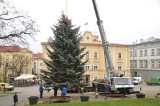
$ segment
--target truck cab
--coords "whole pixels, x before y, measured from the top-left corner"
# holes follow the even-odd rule
[[[131,93],[134,89],[134,85],[133,85],[131,77],[112,77],[110,78],[111,86],[111,91],[116,92],[122,93],[125,94],[130,94],[130,91]]]

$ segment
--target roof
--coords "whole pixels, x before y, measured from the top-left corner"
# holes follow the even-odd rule
[[[36,53],[38,54],[34,54],[32,55],[33,59],[43,59],[42,53]]]
[[[3,52],[20,52],[18,51],[25,49],[18,46],[0,46],[0,51]]]

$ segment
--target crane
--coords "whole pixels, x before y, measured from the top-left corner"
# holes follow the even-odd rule
[[[95,0],[92,0],[94,9],[95,11],[96,17],[97,19],[97,23],[101,37],[103,46],[105,59],[105,63],[106,73],[109,80],[109,85],[107,84],[105,84],[105,88],[104,89],[112,93],[118,92],[120,93],[127,94],[131,94],[135,91],[132,90],[134,90],[134,86],[132,82],[131,77],[115,77],[115,72],[112,61],[110,54],[109,48],[109,44],[106,38],[105,32],[103,26],[103,22],[100,18],[99,12],[97,6],[97,4]],[[113,77],[110,77],[110,73],[112,72],[113,73]],[[107,61],[108,63],[108,68],[107,65]]]
[[[113,76],[115,76],[115,72],[112,61],[110,54],[109,48],[109,44],[106,38],[105,31],[104,32],[103,22],[100,18],[100,16],[98,10],[97,5],[95,0],[92,0],[94,9],[95,11],[96,16],[97,20],[97,23],[101,37],[104,51],[105,61],[106,74],[109,79],[110,77],[110,72],[114,73],[113,74]],[[107,65],[107,61],[108,63],[108,68]]]

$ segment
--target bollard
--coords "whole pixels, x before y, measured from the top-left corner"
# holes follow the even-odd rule
[[[14,106],[15,106],[18,101],[18,95],[15,93],[14,97],[13,95]]]

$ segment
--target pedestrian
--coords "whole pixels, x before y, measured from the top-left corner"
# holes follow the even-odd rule
[[[54,96],[57,96],[58,91],[59,87],[58,86],[54,86]]]
[[[40,84],[39,90],[40,92],[40,98],[44,97],[43,96],[43,90],[44,90],[42,85]]]

